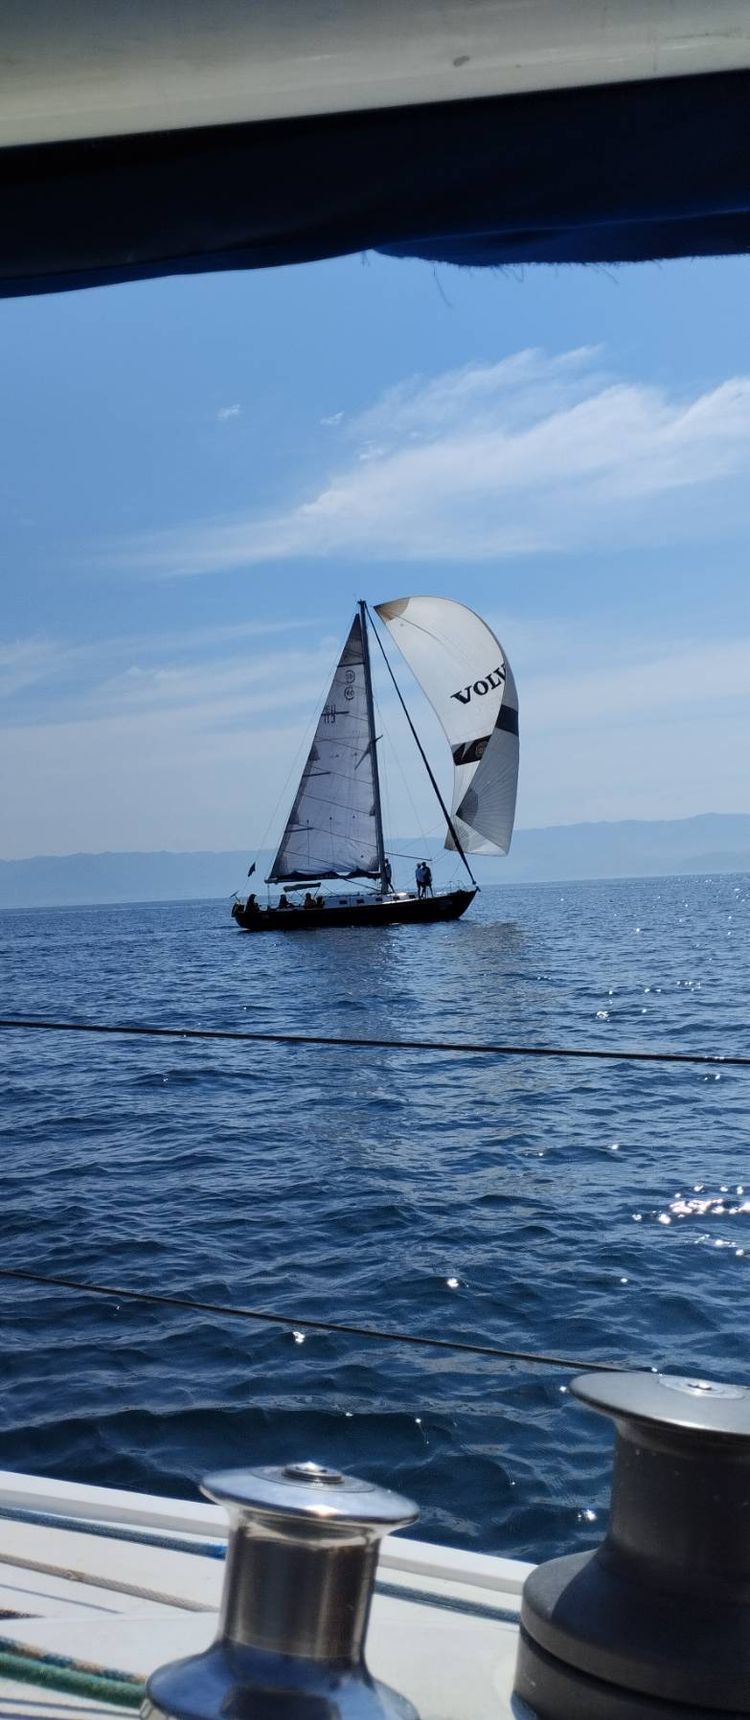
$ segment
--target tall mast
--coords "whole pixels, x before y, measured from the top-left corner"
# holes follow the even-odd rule
[[[372,682],[367,621],[367,604],[361,599],[358,606],[360,618],[368,727],[372,767],[378,865],[381,879],[381,891],[384,896],[389,888],[384,844],[381,799]]]

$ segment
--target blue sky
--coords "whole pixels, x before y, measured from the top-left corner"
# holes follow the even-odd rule
[[[519,824],[748,810],[750,643],[747,561],[750,394],[747,311],[750,263],[743,259],[609,270],[459,272],[368,256],[292,270],[179,280],[0,304],[0,489],[4,574],[0,604],[0,697],[4,730],[0,770],[0,856],[122,848],[252,848],[262,839],[329,673],[354,602],[432,590],[465,599],[495,625],[518,678],[523,742]],[[402,834],[436,822],[426,787],[384,694],[391,827]],[[414,708],[439,761],[445,749],[415,700]]]

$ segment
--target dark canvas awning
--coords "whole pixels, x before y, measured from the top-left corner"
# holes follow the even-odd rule
[[[212,69],[203,108],[199,60],[192,56],[188,93],[163,103],[164,129],[146,129],[162,110],[151,91],[128,130],[103,136],[107,89],[94,81],[98,101],[86,108],[88,85],[82,82],[80,134],[74,105],[49,125],[21,110],[16,133],[0,124],[0,292],[8,296],[188,272],[288,264],[375,248],[395,256],[471,265],[610,262],[729,253],[750,249],[750,21],[745,7],[721,0],[700,8],[691,0],[645,8],[656,32],[659,18],[683,25],[670,53],[627,33],[629,20],[645,12],[640,0],[593,8],[583,0],[510,7],[502,0],[449,9],[421,0],[415,10],[440,35],[450,10],[451,41],[425,39],[425,80],[412,42],[402,45],[409,74],[397,79],[399,36],[379,48],[395,77],[368,85],[364,70],[348,108],[340,76],[334,93],[254,104],[261,117],[208,124],[182,123],[200,113],[237,112],[239,97],[217,103]],[[392,6],[351,0],[320,25],[323,63],[356,13],[371,32],[392,23]],[[560,87],[551,87],[554,41],[544,58],[544,29],[579,14],[581,42],[560,61]],[[500,53],[509,20],[521,14],[536,25],[523,78]],[[180,67],[180,8],[151,1],[164,26],[157,46],[167,68]],[[480,72],[462,84],[461,25],[482,19]],[[60,10],[30,3],[0,19],[0,62],[19,18],[48,12],[66,49]],[[616,18],[619,53],[594,55],[593,15]],[[284,89],[278,66],[290,7],[277,0],[280,32],[268,65]],[[706,19],[703,62],[685,23],[701,11]],[[718,37],[733,10],[738,20],[728,65]],[[230,0],[203,10],[207,40]],[[669,66],[669,76],[627,76],[646,62]],[[49,79],[54,77],[54,40],[39,49]],[[42,80],[32,115],[43,116],[45,87]],[[297,17],[316,16],[304,0],[296,0]],[[102,0],[91,22],[116,13]],[[196,12],[185,0],[186,30]],[[235,8],[238,18],[254,15],[253,7]],[[166,24],[172,16],[173,60]],[[317,111],[325,99],[336,111]]]

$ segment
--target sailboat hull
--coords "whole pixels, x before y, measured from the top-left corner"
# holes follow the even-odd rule
[[[232,908],[232,916],[243,931],[253,932],[274,931],[302,931],[335,927],[376,926],[399,924],[428,924],[458,919],[468,908],[476,893],[473,889],[456,889],[419,899],[416,895],[396,895],[327,906],[322,908],[306,909],[301,906],[287,909],[258,908],[248,913],[244,905],[237,901]]]

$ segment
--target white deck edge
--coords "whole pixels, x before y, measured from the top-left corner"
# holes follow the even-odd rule
[[[201,1539],[226,1539],[228,1525],[225,1511],[216,1505],[59,1480],[0,1470],[0,1510],[30,1511],[110,1525],[120,1525],[160,1534],[184,1534]],[[498,1555],[490,1555],[389,1535],[382,1544],[379,1567],[384,1573],[461,1582],[510,1595],[519,1594],[532,1564]]]

